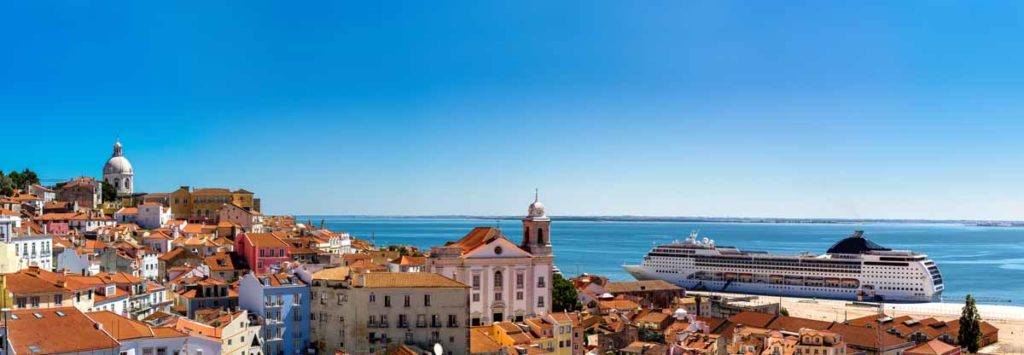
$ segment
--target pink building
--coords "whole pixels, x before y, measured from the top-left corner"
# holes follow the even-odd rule
[[[242,233],[236,239],[235,250],[237,254],[246,260],[252,270],[259,274],[270,272],[277,272],[280,268],[281,263],[285,262],[290,260],[289,245],[283,240],[286,236],[280,233]]]

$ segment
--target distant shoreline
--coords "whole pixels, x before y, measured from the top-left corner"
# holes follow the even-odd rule
[[[833,218],[784,218],[740,217],[668,217],[646,216],[551,216],[552,219],[563,221],[622,222],[677,222],[700,223],[751,223],[774,224],[853,224],[876,223],[913,224],[954,224],[984,227],[1024,227],[1024,221],[968,220],[940,220],[918,219],[855,219]],[[303,215],[293,216],[312,219],[329,218],[374,218],[397,219],[464,219],[497,220],[520,219],[522,216],[490,216],[468,215]]]

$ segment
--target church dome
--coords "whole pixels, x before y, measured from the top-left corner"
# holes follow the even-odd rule
[[[103,170],[103,175],[114,174],[120,174],[129,175],[133,174],[133,169],[131,163],[122,155],[122,144],[118,141],[113,145],[113,153],[106,163]]]
[[[528,217],[545,217],[545,208],[543,204],[536,200],[528,207]]]
[[[126,158],[122,156],[112,156],[106,163],[104,167],[103,174],[132,174],[132,166]]]

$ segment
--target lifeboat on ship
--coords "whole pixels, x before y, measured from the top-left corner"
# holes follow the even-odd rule
[[[737,276],[737,274],[735,273],[725,273],[724,276],[725,280],[729,281],[733,281],[736,280]]]
[[[770,283],[775,284],[780,284],[784,282],[784,280],[783,276],[779,275],[770,275],[769,280],[770,278]]]
[[[859,287],[859,280],[855,279],[848,278],[844,278],[841,282],[842,286],[848,288],[855,288]]]
[[[740,281],[743,282],[751,282],[753,278],[753,275],[749,273],[741,273],[739,276]]]

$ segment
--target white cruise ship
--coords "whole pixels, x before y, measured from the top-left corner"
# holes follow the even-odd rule
[[[781,255],[764,252],[742,251],[735,247],[719,246],[707,238],[699,240],[696,233],[691,233],[688,239],[654,247],[639,265],[624,265],[625,270],[639,280],[664,280],[692,290],[867,301],[902,302],[929,302],[937,299],[943,289],[942,277],[935,263],[924,254],[886,248],[863,238],[863,231],[856,231],[853,235],[836,243],[824,254]]]

